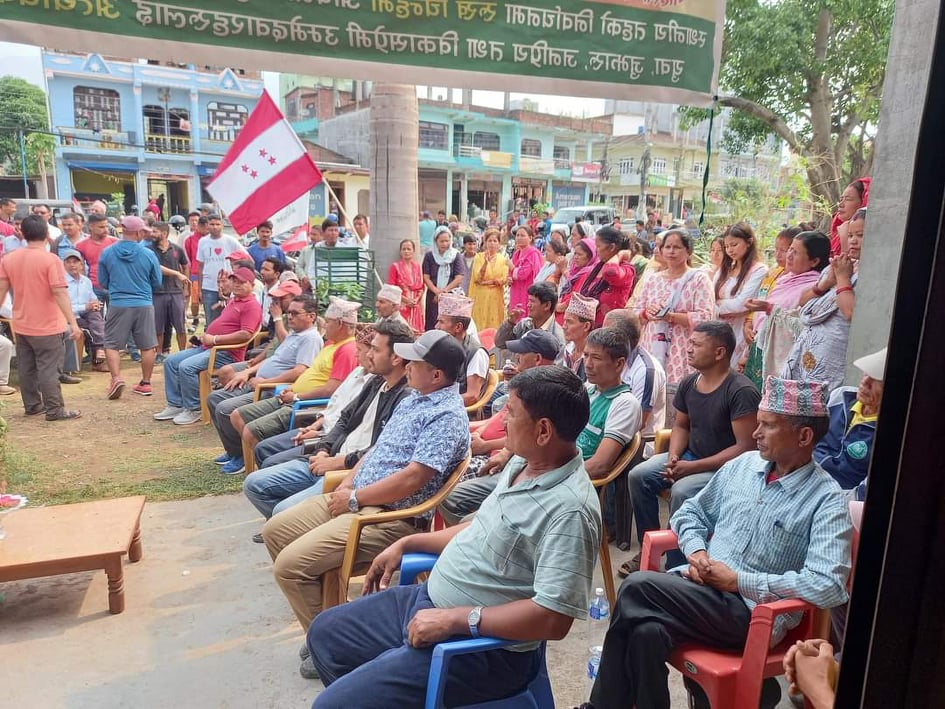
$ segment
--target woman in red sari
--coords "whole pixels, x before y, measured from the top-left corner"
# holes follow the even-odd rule
[[[414,331],[420,333],[424,332],[424,315],[421,303],[424,286],[422,278],[420,264],[415,261],[416,246],[412,240],[406,239],[400,243],[400,251],[401,259],[389,266],[388,283],[399,286],[403,292],[401,314]]]

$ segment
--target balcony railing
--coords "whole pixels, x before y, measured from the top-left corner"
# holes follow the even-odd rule
[[[146,136],[146,152],[153,152],[179,154],[188,154],[192,152],[192,139],[188,136],[168,136],[148,133]]]
[[[454,157],[480,157],[482,151],[480,147],[469,145],[457,144],[459,145],[454,145]]]
[[[561,158],[554,158],[554,163],[555,169],[571,169],[571,161],[567,159]]]
[[[119,131],[105,130],[96,130],[72,127],[57,127],[62,147],[72,147],[113,151],[134,149],[128,133]]]

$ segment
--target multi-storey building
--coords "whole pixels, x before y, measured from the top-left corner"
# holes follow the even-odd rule
[[[126,212],[136,204],[141,211],[150,197],[165,196],[165,216],[185,213],[211,198],[204,189],[224,154],[254,108],[263,89],[263,82],[238,70],[171,66],[141,61],[108,58],[95,54],[83,55],[44,51],[42,58],[50,106],[51,130],[58,135],[56,170],[59,197],[76,196],[80,202],[106,199],[119,192]]]

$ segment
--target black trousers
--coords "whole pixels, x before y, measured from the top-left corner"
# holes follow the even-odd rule
[[[670,709],[667,660],[677,643],[694,642],[721,649],[738,650],[744,646],[750,619],[750,610],[737,594],[721,592],[695,583],[676,574],[643,571],[630,574],[619,590],[610,627],[606,635],[598,676],[591,694],[591,702],[595,709]]]

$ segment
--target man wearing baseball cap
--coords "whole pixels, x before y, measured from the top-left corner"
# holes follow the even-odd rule
[[[887,349],[883,349],[855,360],[854,364],[863,374],[857,387],[838,387],[831,393],[828,405],[830,424],[828,432],[815,447],[814,458],[846,491],[856,489],[858,498],[862,500],[865,493],[865,485],[883,390],[883,384]]]
[[[106,398],[113,400],[120,398],[126,385],[121,377],[119,352],[132,340],[141,352],[141,381],[132,389],[139,394],[150,397],[152,391],[150,381],[156,354],[157,341],[153,303],[153,291],[162,287],[163,278],[158,258],[153,251],[143,246],[141,242],[147,235],[148,229],[143,220],[132,215],[122,218],[123,239],[103,251],[98,262],[98,278],[100,286],[108,292],[109,304],[105,326],[105,347],[106,361],[111,377]]]
[[[274,563],[274,576],[305,631],[322,608],[322,576],[337,567],[345,544],[349,515],[369,515],[382,509],[404,509],[420,504],[436,493],[467,454],[470,438],[467,417],[456,381],[466,359],[462,346],[443,331],[428,331],[413,343],[394,343],[394,354],[406,361],[408,385],[416,391],[399,403],[374,445],[334,492],[309,498],[269,519],[261,533]],[[426,528],[432,511],[420,518],[365,527],[360,539],[359,558],[372,558],[395,540]],[[316,676],[310,661],[302,667],[303,676]]]
[[[219,315],[207,327],[201,338],[202,346],[173,353],[165,361],[164,368],[166,408],[153,416],[157,420],[171,420],[178,425],[187,425],[195,423],[201,419],[199,385],[199,374],[208,368],[211,347],[219,345],[235,345],[247,342],[259,328],[262,319],[261,306],[253,295],[254,273],[248,267],[238,267],[229,276],[234,295]],[[244,360],[246,346],[235,349],[218,351],[215,362],[219,365]]]

